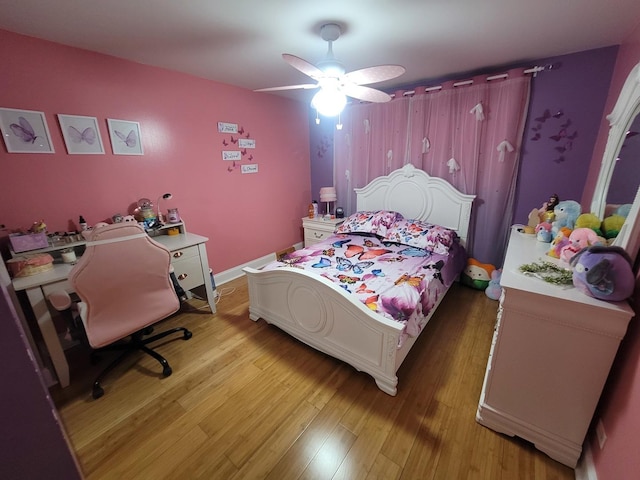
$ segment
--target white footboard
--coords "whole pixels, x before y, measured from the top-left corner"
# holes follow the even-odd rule
[[[352,299],[348,293],[330,281],[299,269],[286,267],[265,271],[247,267],[243,269],[248,278],[250,318],[255,321],[261,318],[285,331],[301,341],[331,356],[344,361],[357,369],[373,376],[379,388],[390,395],[397,395],[397,380],[396,372],[401,363],[397,347],[402,325],[374,313],[360,302]]]

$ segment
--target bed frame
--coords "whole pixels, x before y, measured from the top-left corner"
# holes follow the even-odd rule
[[[391,396],[396,395],[398,379],[395,374],[418,337],[407,337],[401,348],[397,347],[402,325],[373,312],[343,289],[327,279],[301,269],[286,267],[265,271],[247,267],[243,269],[248,278],[249,300],[249,317],[255,321],[261,318],[316,349],[351,365],[358,370],[373,376],[379,388]],[[392,210],[400,212],[407,218],[419,219],[456,230],[463,243],[467,240],[472,203],[475,196],[462,194],[443,179],[432,177],[409,164],[387,176],[379,177],[363,188],[355,189],[357,196],[357,210]],[[429,315],[430,319],[444,295],[443,294]]]

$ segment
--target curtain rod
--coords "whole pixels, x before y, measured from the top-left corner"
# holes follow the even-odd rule
[[[554,64],[547,64],[543,66],[535,66],[523,71],[526,74],[532,73],[534,77],[541,71],[550,70],[554,68]],[[504,73],[487,77],[486,80],[488,81],[506,78],[508,77],[508,73]],[[473,80],[467,80],[454,83],[453,87],[463,86],[473,84]],[[437,86],[425,88],[425,92],[429,92],[438,90],[442,89],[442,85]],[[415,90],[403,92],[403,96],[409,96],[415,94]],[[395,94],[391,94],[392,97],[395,97]]]

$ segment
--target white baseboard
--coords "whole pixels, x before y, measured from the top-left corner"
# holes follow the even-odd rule
[[[591,445],[588,436],[583,447],[582,455],[575,469],[575,480],[598,480],[596,471],[594,465],[593,461],[593,457],[591,449]]]
[[[249,267],[258,269],[266,265],[271,262],[276,260],[275,252],[262,257],[246,263],[221,272],[214,272],[214,279],[217,287],[221,285],[244,275],[243,268],[245,267]],[[301,249],[303,245],[301,242],[293,246],[296,250]]]

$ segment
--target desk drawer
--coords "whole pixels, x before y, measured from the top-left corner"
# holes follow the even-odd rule
[[[171,251],[171,261],[173,265],[178,261],[180,261],[195,257],[199,257],[199,252],[197,246],[193,246],[178,250]]]
[[[182,258],[172,261],[172,265],[177,279],[183,289],[190,290],[204,283],[201,263],[199,255],[198,256],[186,258]]]

